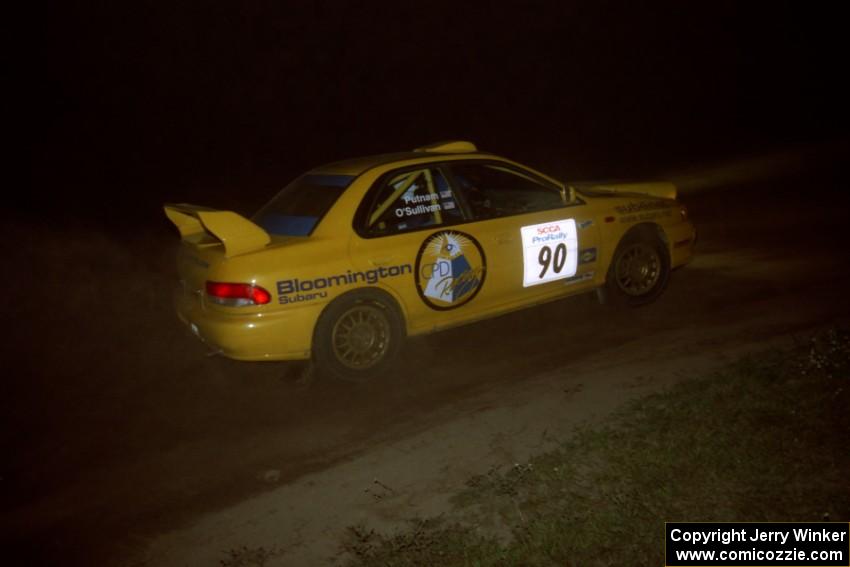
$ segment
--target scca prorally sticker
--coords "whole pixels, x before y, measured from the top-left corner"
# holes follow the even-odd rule
[[[458,231],[446,230],[432,234],[424,241],[417,255],[415,272],[417,290],[420,296],[429,307],[438,310],[447,310],[459,307],[467,303],[475,297],[483,285],[486,273],[486,259],[480,244],[470,235]]]
[[[528,287],[571,277],[576,274],[578,262],[578,242],[576,224],[575,219],[566,219],[522,227],[521,231],[524,269],[523,286]]]

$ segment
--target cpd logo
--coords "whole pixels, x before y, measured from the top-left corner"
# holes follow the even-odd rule
[[[471,235],[457,231],[445,230],[430,235],[422,244],[416,258],[415,275],[417,290],[423,302],[434,310],[447,310],[457,308],[471,301],[481,289],[486,275],[486,261],[483,250],[480,245]]]

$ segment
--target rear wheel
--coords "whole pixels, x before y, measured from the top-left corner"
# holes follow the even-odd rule
[[[610,296],[617,302],[631,306],[638,306],[652,302],[662,293],[668,282],[670,269],[669,255],[665,245],[657,235],[651,234],[648,230],[627,234],[617,247],[608,272],[606,284]]]
[[[313,357],[320,372],[345,380],[361,382],[385,372],[391,367],[399,352],[404,336],[404,327],[401,315],[391,299],[382,292],[371,290],[362,290],[341,297],[330,304],[321,316],[314,332]]]

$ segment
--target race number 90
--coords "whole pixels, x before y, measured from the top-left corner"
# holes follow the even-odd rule
[[[538,259],[539,263],[542,268],[538,278],[544,278],[551,265],[552,269],[556,274],[560,274],[564,267],[567,256],[567,249],[565,243],[559,243],[554,250],[554,258],[551,246],[543,246],[540,251]]]
[[[578,246],[575,219],[566,219],[521,228],[523,251],[524,274],[523,285],[527,287],[574,276],[577,270],[577,254]]]

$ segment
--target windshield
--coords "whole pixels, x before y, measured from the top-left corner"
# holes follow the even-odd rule
[[[311,234],[317,224],[353,180],[355,176],[341,175],[307,174],[289,184],[250,219],[271,234],[283,236],[306,236]]]

